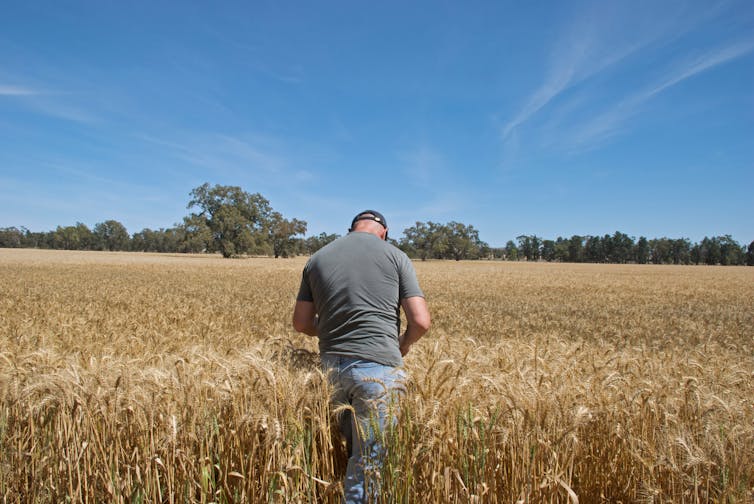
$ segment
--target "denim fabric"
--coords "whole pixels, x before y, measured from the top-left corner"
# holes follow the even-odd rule
[[[382,435],[389,424],[394,424],[397,417],[399,396],[405,392],[404,384],[406,375],[402,369],[387,366],[367,360],[331,354],[321,354],[322,365],[327,374],[333,389],[332,404],[334,408],[343,405],[351,405],[356,418],[347,409],[339,418],[339,427],[346,440],[350,454],[344,483],[345,503],[350,504],[369,502],[375,502],[380,488],[379,470],[386,448],[382,442]]]

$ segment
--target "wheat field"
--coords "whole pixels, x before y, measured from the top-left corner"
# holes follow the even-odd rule
[[[615,265],[536,264],[480,261],[415,263],[433,318],[433,327],[405,359],[410,381],[381,476],[384,501],[409,503],[672,502],[754,502],[754,268]],[[304,258],[224,260],[213,256],[199,256],[0,249],[0,495],[3,502],[338,502],[346,460],[344,448],[333,429],[326,381],[317,367],[316,340],[294,333],[289,324]]]

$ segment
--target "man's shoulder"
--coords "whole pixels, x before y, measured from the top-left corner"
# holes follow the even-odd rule
[[[310,256],[313,258],[317,256],[325,255],[330,250],[338,248],[341,245],[348,235],[344,235],[337,238],[329,242],[319,249]]]
[[[343,247],[345,246],[347,235],[338,238],[328,243],[313,253],[309,258],[307,262],[307,268],[312,267],[310,266],[324,260],[327,261],[334,256],[340,256],[343,252]]]
[[[408,255],[398,247],[389,242],[382,240],[373,234],[360,232],[353,232],[335,239],[311,255],[309,262],[320,260],[323,256],[331,256],[341,254],[349,254],[358,251],[358,253],[370,255],[372,254],[389,256],[398,261],[402,262],[406,261],[410,262]]]
[[[402,250],[395,245],[389,242],[385,242],[385,247],[389,252],[397,257],[399,257],[403,260],[410,260],[407,254]]]
[[[398,256],[405,256],[407,259],[408,257],[405,252],[396,245],[394,241],[389,241],[380,239],[379,237],[374,237],[376,238],[380,248],[384,251],[390,254]]]

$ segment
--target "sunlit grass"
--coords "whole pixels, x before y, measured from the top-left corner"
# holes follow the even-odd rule
[[[433,328],[405,360],[412,379],[381,478],[389,502],[707,502],[751,502],[754,493],[754,268],[575,265],[473,262],[429,262],[415,264],[433,316]],[[326,383],[316,365],[316,340],[293,333],[289,320],[304,260],[223,260],[218,257],[0,250],[0,495],[6,502],[337,502],[346,454],[331,426]]]

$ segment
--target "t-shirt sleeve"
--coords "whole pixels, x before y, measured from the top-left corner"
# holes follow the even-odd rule
[[[303,271],[299,291],[296,300],[299,301],[313,302],[313,298],[307,275],[305,270]]]
[[[402,299],[413,297],[424,297],[424,294],[419,285],[413,264],[407,256],[403,256],[400,262],[399,298]]]

